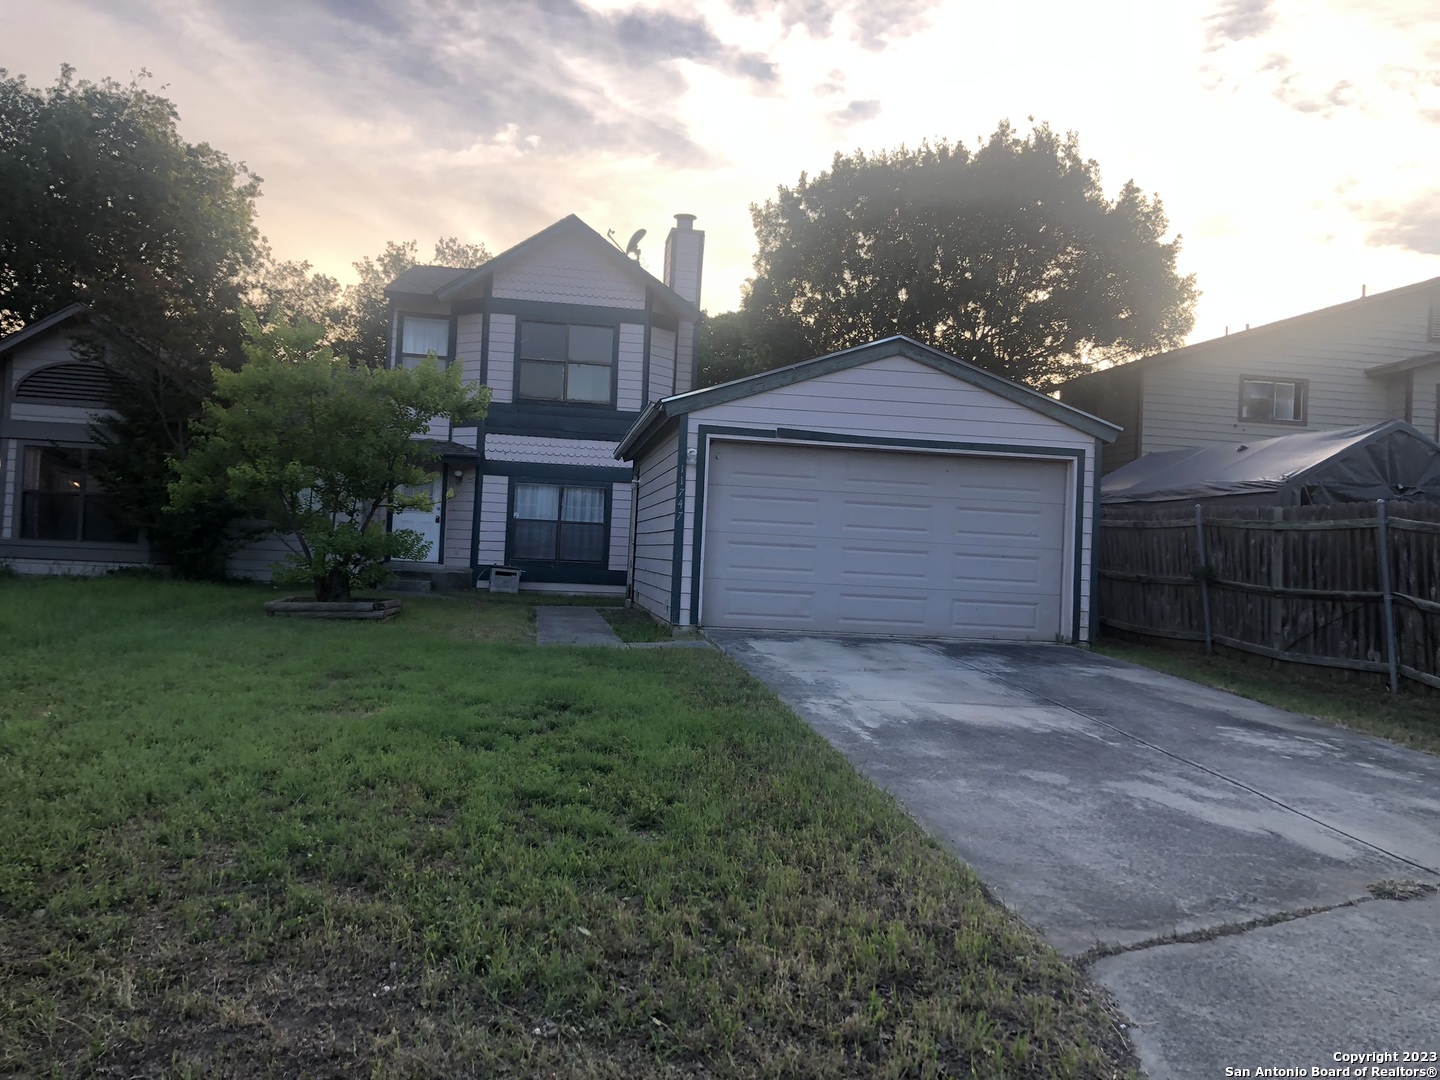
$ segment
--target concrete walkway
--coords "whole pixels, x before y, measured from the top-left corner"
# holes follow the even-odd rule
[[[624,644],[610,625],[594,608],[563,605],[536,606],[537,645],[620,646]]]
[[[1233,1069],[1337,1069],[1336,1053],[1440,1051],[1440,892],[1440,759],[1079,649],[1050,645],[963,644],[712,631],[711,639],[770,687],[873,781],[895,794],[923,826],[973,866],[999,897],[1111,992],[1132,1021],[1129,1032],[1152,1080],[1211,1080]]]

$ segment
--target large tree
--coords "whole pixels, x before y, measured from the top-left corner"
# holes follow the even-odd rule
[[[386,510],[431,509],[429,495],[404,493],[434,477],[426,464],[426,441],[415,439],[436,415],[446,415],[460,422],[482,418],[489,400],[488,388],[462,385],[459,365],[442,372],[433,357],[414,370],[356,366],[319,343],[323,329],[312,323],[290,324],[282,320],[264,326],[247,316],[246,362],[238,371],[214,370],[216,388],[190,455],[176,465],[180,477],[172,484],[172,513],[186,513],[194,506],[225,499],[294,538],[298,551],[277,572],[277,580],[310,584],[317,600],[347,600],[353,587],[376,584],[386,575],[385,559],[423,559],[427,543],[416,531],[386,529]]]
[[[93,314],[85,349],[118,370],[111,417],[91,428],[100,450],[93,458],[97,475],[126,519],[146,530],[153,550],[183,576],[209,575],[222,571],[230,510],[224,503],[196,507],[186,516],[165,515],[171,458],[184,458],[190,429],[211,386],[211,365],[240,363],[239,297],[258,254],[254,210],[261,180],[208,144],[190,144],[179,135],[177,110],[169,100],[145,88],[146,73],[129,83],[77,81],[67,64],[54,84],[43,91],[0,69],[0,330],[13,330],[77,300],[88,304]]]
[[[1128,181],[1113,199],[1104,194],[1097,164],[1081,155],[1075,134],[1059,135],[1042,123],[1024,137],[1004,122],[977,150],[946,142],[873,154],[836,155],[829,170],[779,189],[776,198],[751,208],[758,244],[755,271],[744,296],[744,347],[772,362],[792,361],[895,334],[905,334],[1013,379],[1044,386],[1088,364],[1178,345],[1193,323],[1195,280],[1176,271],[1179,237],[1166,239],[1168,225],[1160,202]]]
[[[114,80],[78,81],[67,64],[54,84],[42,91],[0,68],[0,330],[13,330],[76,300],[107,308],[107,316],[123,320],[132,309],[162,307],[165,315],[238,347],[238,323],[233,318],[243,277],[255,260],[258,237],[253,213],[261,179],[208,144],[192,144],[179,137],[175,105],[144,87],[145,72],[125,86]]]

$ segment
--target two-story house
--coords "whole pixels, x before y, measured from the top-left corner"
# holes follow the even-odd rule
[[[1104,466],[1106,473],[1147,453],[1219,444],[1238,444],[1300,431],[1350,428],[1401,419],[1440,439],[1440,278],[1435,278],[1156,355],[1074,379],[1060,388],[1060,400],[1125,428],[1117,443],[1105,449]]]
[[[462,428],[442,419],[432,423],[430,437],[438,441],[444,465],[434,484],[435,512],[394,514],[391,526],[416,529],[432,543],[428,562],[396,564],[397,571],[424,574],[453,585],[481,583],[494,565],[522,570],[522,588],[618,592],[626,588],[632,520],[632,468],[615,461],[613,450],[648,403],[694,387],[704,233],[693,228],[693,215],[679,214],[666,241],[662,281],[572,214],[474,269],[415,266],[386,287],[391,306],[390,365],[414,365],[433,352],[446,364],[461,364],[464,380],[489,385],[493,395],[488,414],[480,424]]]

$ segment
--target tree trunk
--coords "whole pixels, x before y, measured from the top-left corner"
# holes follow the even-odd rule
[[[315,600],[322,602],[347,602],[351,599],[348,576],[342,568],[335,568],[330,570],[326,576],[314,578]]]

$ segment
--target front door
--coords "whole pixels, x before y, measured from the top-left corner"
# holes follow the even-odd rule
[[[431,511],[412,509],[392,512],[391,531],[409,530],[419,533],[429,546],[427,552],[419,561],[434,563],[441,563],[441,534],[442,478],[438,475],[431,484],[400,489],[407,495],[428,493],[434,502]]]

